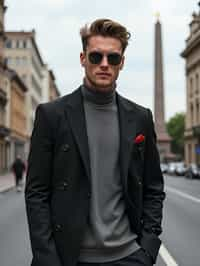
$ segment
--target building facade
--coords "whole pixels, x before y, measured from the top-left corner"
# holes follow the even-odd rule
[[[41,103],[46,102],[55,98],[59,95],[55,82],[55,76],[53,82],[56,93],[52,93],[53,97],[50,97],[50,93],[51,75],[49,75],[49,71],[47,65],[44,63],[36,43],[36,34],[34,30],[28,32],[20,31],[22,32],[6,32],[5,55],[7,64],[9,68],[15,70],[28,88],[26,95],[26,106],[27,122],[26,127],[27,135],[30,137],[33,127],[35,116],[35,111],[37,106]],[[29,140],[26,146],[26,157],[28,156],[29,146]]]
[[[186,40],[186,46],[184,50],[181,55],[185,60],[186,64],[185,68],[186,80],[186,110],[185,129],[184,136],[185,142],[184,146],[185,154],[185,163],[188,165],[192,163],[200,164],[200,82],[200,22],[200,12],[198,14],[193,12],[192,20],[190,24],[189,23],[190,31],[189,36]]]
[[[8,156],[9,152],[9,138],[10,134],[9,123],[8,116],[9,118],[9,111],[8,96],[8,92],[9,80],[6,74],[5,75],[5,70],[4,68],[0,66],[0,172],[8,168],[9,164]]]
[[[4,0],[0,0],[0,172],[7,168],[8,166],[8,140],[10,132],[9,128],[8,127],[8,118],[7,120],[8,114],[7,115],[8,105],[8,90],[7,92],[8,79],[5,72],[6,66],[5,67],[4,54],[4,45],[6,37],[5,38],[4,23],[4,17],[6,9],[4,2]]]
[[[53,71],[48,69],[47,64],[43,71],[43,102],[46,102],[51,101],[59,97],[60,95],[60,93],[57,87],[56,83],[56,79],[54,74]]]
[[[9,154],[10,154],[9,158],[10,166],[18,154],[19,156],[20,154],[21,158],[25,160],[25,153],[26,143],[29,139],[29,137],[26,130],[24,130],[26,127],[27,120],[26,111],[26,94],[28,90],[24,83],[16,73],[15,71],[9,70],[8,69],[7,74],[9,78],[10,93],[9,110],[9,126],[10,130],[9,143],[9,150],[10,148]]]
[[[49,71],[47,66],[43,61],[36,43],[35,31],[33,30],[29,32],[19,31],[5,32],[4,25],[4,16],[6,9],[4,0],[0,0],[0,172],[10,169],[10,167],[17,155],[21,155],[22,158],[27,159],[29,151],[29,143],[35,117],[35,111],[38,104],[52,100],[56,98],[60,95],[55,82],[55,77],[52,71]]]
[[[33,126],[35,109],[39,103],[43,102],[43,72],[44,64],[38,49],[35,39],[35,32],[34,30],[30,32],[23,32],[25,31],[17,32],[6,32],[6,38],[7,38],[5,46],[5,55],[7,64],[9,68],[15,70],[28,88],[26,99],[26,103],[27,121],[26,129],[29,136],[31,134]]]
[[[6,35],[4,29],[4,16],[6,9],[5,5],[3,0],[0,0],[0,173],[9,170],[11,165],[18,154],[25,158],[25,142],[27,141],[26,126],[26,113],[25,109],[27,88],[19,77],[15,71],[10,70],[7,66],[5,58],[5,49]]]
[[[52,70],[50,70],[48,71],[49,79],[49,87],[48,85],[49,91],[48,89],[49,93],[48,97],[49,101],[51,101],[59,97],[60,97],[60,93],[56,84],[56,79],[54,74]]]

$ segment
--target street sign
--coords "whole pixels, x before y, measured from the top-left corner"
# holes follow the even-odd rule
[[[195,149],[196,154],[200,154],[200,146],[196,146]]]

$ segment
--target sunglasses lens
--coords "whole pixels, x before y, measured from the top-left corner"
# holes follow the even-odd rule
[[[121,55],[117,53],[112,53],[108,55],[108,61],[110,65],[119,65],[121,62]]]
[[[91,52],[91,54],[90,52],[88,56],[90,63],[94,64],[98,64],[102,61],[103,55],[101,53],[97,52]]]

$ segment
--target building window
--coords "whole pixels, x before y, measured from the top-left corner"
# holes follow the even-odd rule
[[[16,40],[16,48],[20,48],[20,41],[18,40]]]
[[[20,40],[19,43],[19,48],[23,48],[23,40]]]
[[[26,57],[22,57],[22,65],[25,66],[27,65],[27,58]]]
[[[33,75],[32,76],[32,85],[33,89],[37,92],[39,96],[42,96],[42,90],[39,84]]]
[[[190,97],[194,96],[193,95],[193,78],[190,78]]]
[[[197,100],[196,102],[196,120],[197,126],[199,123],[199,104]]]
[[[12,64],[12,58],[8,57],[5,59],[5,61],[8,66]]]
[[[41,80],[42,78],[41,67],[38,62],[38,61],[33,57],[31,58],[33,67],[36,73]]]
[[[0,125],[4,125],[5,121],[5,108],[0,102]]]
[[[7,40],[6,43],[6,48],[12,48],[12,41],[11,40]]]
[[[191,126],[195,125],[194,124],[194,110],[193,105],[191,102],[190,108],[190,112]]]
[[[192,161],[192,148],[190,142],[188,145],[188,159],[189,165]]]
[[[196,74],[196,91],[195,91],[197,95],[199,92],[199,76],[200,75]]]
[[[25,39],[23,42],[23,48],[27,48],[27,43]]]
[[[21,59],[18,57],[16,57],[16,65],[19,66],[20,64]]]

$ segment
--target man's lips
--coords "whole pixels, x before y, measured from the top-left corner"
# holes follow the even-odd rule
[[[98,76],[105,76],[110,77],[112,75],[110,73],[104,72],[100,72],[95,74]]]

